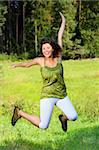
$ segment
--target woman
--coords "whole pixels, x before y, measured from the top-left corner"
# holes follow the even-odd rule
[[[30,115],[24,112],[17,107],[14,108],[14,110],[12,118],[12,125],[14,126],[18,119],[19,119],[22,117],[30,122],[34,125],[39,128],[44,129],[48,128],[48,126],[50,122],[51,117],[54,105],[55,105],[60,109],[63,111],[64,115],[59,115],[59,119],[62,125],[62,127],[63,131],[67,131],[67,120],[76,120],[77,118],[77,113],[72,104],[70,100],[67,95],[66,91],[66,87],[64,81],[63,72],[63,68],[61,60],[62,56],[62,36],[64,31],[65,25],[65,19],[62,13],[60,13],[62,21],[58,34],[58,44],[56,44],[52,41],[48,41],[46,40],[41,43],[41,47],[42,57],[39,57],[35,58],[30,62],[24,63],[20,63],[12,66],[15,68],[16,67],[30,67],[34,65],[39,65],[41,69],[41,73],[43,81],[43,85],[41,93],[40,108],[40,118],[36,116],[32,115]]]

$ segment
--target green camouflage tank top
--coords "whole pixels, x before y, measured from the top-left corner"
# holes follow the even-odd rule
[[[41,67],[41,73],[43,81],[43,85],[41,93],[41,99],[46,98],[50,98],[55,97],[53,98],[58,98],[62,99],[63,98],[67,95],[66,91],[66,87],[64,82],[63,73],[63,67],[61,62],[58,62],[56,66],[52,68],[51,68],[47,66]]]

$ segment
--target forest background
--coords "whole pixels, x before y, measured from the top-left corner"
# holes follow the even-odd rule
[[[9,58],[13,60],[18,59],[30,59],[36,57],[40,52],[40,44],[42,39],[45,38],[52,38],[56,43],[57,41],[57,34],[61,23],[61,19],[59,13],[60,10],[64,15],[66,19],[66,26],[63,38],[63,59],[71,59],[92,58],[99,57],[99,53],[98,49],[99,45],[99,1],[97,0],[41,0],[1,0],[0,3],[0,54],[0,59],[9,59]]]

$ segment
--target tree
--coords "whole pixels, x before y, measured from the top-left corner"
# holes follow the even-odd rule
[[[83,39],[85,52],[85,57],[99,57],[99,41],[98,43],[99,39],[99,15],[98,11],[99,7],[99,1],[82,1],[82,11],[81,16],[82,14],[81,23],[81,27],[82,27],[81,31]]]
[[[26,41],[27,49],[30,54],[31,55],[32,55],[36,56],[39,52],[40,47],[40,43],[42,39],[42,38],[47,37],[51,36],[50,35],[51,27],[51,21],[52,19],[50,11],[51,13],[51,2],[48,0],[47,1],[41,0],[35,0],[33,1],[28,1],[26,7]],[[27,48],[29,47],[30,49]],[[30,45],[32,46],[29,46]]]
[[[0,47],[0,51],[5,52],[8,54],[17,54],[19,58],[23,58],[23,55],[29,58],[32,58],[38,55],[40,51],[40,44],[42,39],[46,37],[54,39],[55,42],[57,42],[57,34],[59,29],[60,23],[61,17],[60,19],[59,11],[61,11],[64,15],[66,19],[66,26],[63,37],[63,58],[65,59],[69,59],[73,58],[74,59],[90,57],[94,57],[98,56],[99,38],[99,34],[98,36],[99,30],[99,16],[98,11],[99,3],[98,1],[66,0],[59,0],[55,1],[51,0],[26,0],[22,1],[16,0],[10,0],[6,1],[0,1],[0,36],[1,38],[0,43],[1,49]],[[1,46],[2,45],[5,45],[5,48]]]
[[[5,49],[4,44],[5,36],[3,31],[4,29],[4,27],[3,27],[6,21],[5,15],[7,12],[7,7],[4,2],[0,2],[0,52],[1,54],[4,50]]]

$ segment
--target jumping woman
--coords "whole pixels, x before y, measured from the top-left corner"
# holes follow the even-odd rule
[[[41,49],[42,57],[38,57],[33,59],[31,62],[21,63],[13,65],[13,68],[20,67],[30,67],[34,65],[38,65],[40,66],[40,70],[43,82],[43,85],[41,93],[40,108],[40,117],[34,115],[30,115],[26,113],[21,110],[16,106],[15,105],[11,122],[13,126],[15,125],[17,121],[21,118],[23,118],[27,120],[37,127],[43,129],[44,129],[48,128],[51,118],[53,109],[55,104],[60,110],[64,111],[63,112],[63,115],[59,115],[59,119],[61,123],[63,131],[67,132],[67,120],[73,120],[73,121],[77,119],[77,113],[70,100],[66,92],[66,88],[63,75],[62,55],[62,38],[65,27],[65,19],[62,13],[60,11],[60,15],[62,20],[60,28],[58,34],[58,44],[57,44],[50,40],[43,40],[41,43]]]

